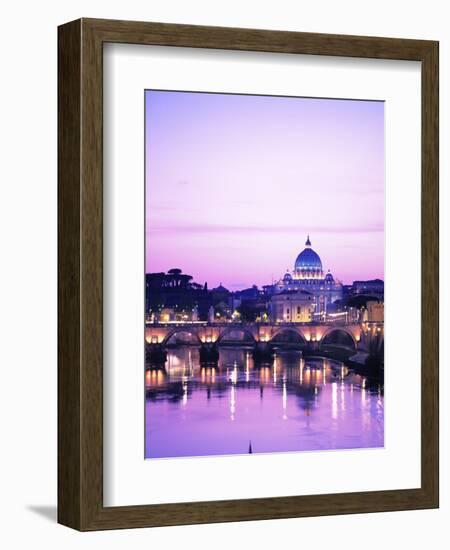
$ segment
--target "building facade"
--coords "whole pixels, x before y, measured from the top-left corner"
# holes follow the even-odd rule
[[[309,292],[301,290],[300,291],[292,290],[285,290],[272,296],[268,306],[270,319],[274,322],[300,322],[304,323],[311,322],[313,313],[315,308],[314,296]]]
[[[367,301],[367,318],[366,320],[370,322],[383,323],[384,321],[384,303],[380,301]]]

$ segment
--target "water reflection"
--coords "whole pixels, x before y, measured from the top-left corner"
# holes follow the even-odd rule
[[[147,370],[145,374],[146,400],[146,457],[202,456],[207,455],[248,453],[250,440],[253,453],[264,452],[318,450],[383,446],[384,437],[383,420],[383,388],[378,384],[369,386],[365,379],[337,361],[319,358],[303,358],[296,352],[277,353],[271,365],[255,365],[251,353],[243,348],[221,349],[218,367],[200,367],[198,350],[189,346],[169,350],[165,369]]]

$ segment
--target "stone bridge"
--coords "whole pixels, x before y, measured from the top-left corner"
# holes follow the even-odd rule
[[[237,344],[265,342],[274,344],[288,340],[311,347],[318,348],[327,345],[336,345],[335,341],[341,342],[340,346],[356,349],[367,350],[370,341],[376,338],[382,341],[384,334],[383,323],[342,324],[296,323],[230,323],[182,322],[162,324],[147,323],[145,330],[145,339],[148,344],[158,344],[164,347],[176,342],[178,337],[186,338],[189,343],[199,345],[213,343],[218,345],[226,343],[233,343]]]

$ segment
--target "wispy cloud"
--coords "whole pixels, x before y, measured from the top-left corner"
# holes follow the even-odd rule
[[[184,213],[190,213],[199,212],[200,208],[195,207],[191,206],[184,206],[174,202],[173,204],[155,204],[151,206],[151,214],[158,213],[175,212],[179,212],[181,207]]]
[[[166,234],[181,233],[214,234],[224,233],[223,234],[237,233],[239,234],[248,233],[290,233],[294,232],[319,233],[353,234],[356,233],[376,233],[384,231],[384,225],[380,223],[355,226],[313,226],[303,227],[288,225],[268,226],[270,225],[252,226],[219,224],[211,225],[188,224],[180,225],[163,225],[151,226],[147,229],[147,233],[168,233]]]

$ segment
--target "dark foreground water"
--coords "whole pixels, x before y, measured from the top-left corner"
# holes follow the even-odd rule
[[[302,359],[298,352],[278,353],[272,364],[263,367],[255,366],[249,349],[221,349],[218,368],[204,368],[199,365],[198,349],[185,347],[171,350],[164,370],[147,370],[145,375],[146,395],[146,433],[145,452],[146,458],[240,454],[248,453],[250,445],[253,453],[381,447],[384,443],[384,417],[382,388],[358,375],[339,362],[320,358]]]

